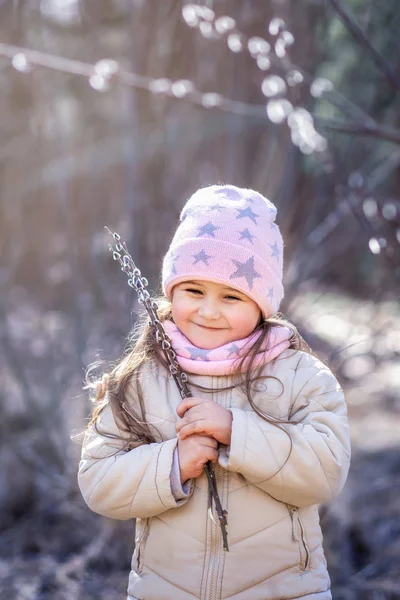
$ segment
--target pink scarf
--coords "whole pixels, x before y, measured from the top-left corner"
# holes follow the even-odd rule
[[[179,365],[185,372],[204,375],[227,375],[237,372],[238,363],[235,364],[258,338],[262,332],[254,333],[247,337],[210,350],[202,349],[195,346],[189,341],[172,321],[166,320],[163,324],[167,333],[171,339],[173,349],[176,354]],[[292,333],[288,327],[272,326],[265,344],[258,353],[252,366],[257,367],[263,365],[273,360],[289,347]],[[245,371],[249,361],[247,358],[242,367],[241,372]]]

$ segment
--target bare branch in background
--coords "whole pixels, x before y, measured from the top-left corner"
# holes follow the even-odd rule
[[[400,144],[400,130],[394,128],[381,125],[372,120],[373,119],[363,122],[357,122],[353,123],[348,121],[342,121],[338,119],[325,119],[315,114],[314,118],[318,126],[338,132],[347,133],[381,139],[398,144]]]
[[[350,33],[358,43],[360,43],[370,54],[373,60],[387,80],[396,90],[400,90],[400,80],[396,75],[385,58],[376,50],[362,30],[344,9],[338,0],[327,0],[341,19]]]

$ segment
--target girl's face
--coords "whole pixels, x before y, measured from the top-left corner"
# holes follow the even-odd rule
[[[172,290],[172,316],[176,325],[192,344],[203,349],[212,349],[246,337],[254,330],[258,323],[261,313],[257,304],[245,294],[226,285],[202,280],[191,280],[177,284]]]

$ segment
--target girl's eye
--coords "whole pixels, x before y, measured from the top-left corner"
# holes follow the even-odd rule
[[[202,291],[197,289],[191,288],[185,288],[184,292],[185,291],[196,295],[202,295],[203,293]],[[232,295],[228,295],[224,298],[231,300],[241,301],[241,298]]]

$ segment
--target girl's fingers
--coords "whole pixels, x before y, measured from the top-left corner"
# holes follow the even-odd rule
[[[178,433],[178,439],[182,440],[189,436],[193,434],[197,434],[204,433],[208,435],[212,435],[208,431],[206,425],[206,421],[196,421],[191,423],[184,423],[180,429]]]
[[[201,436],[203,439],[201,443],[203,445],[213,449],[216,450],[218,449],[218,441],[214,438],[210,436],[203,435]]]
[[[202,403],[203,401],[201,398],[191,397],[183,400],[178,406],[176,410],[178,416],[182,418],[186,412],[188,410]]]
[[[186,424],[197,421],[204,420],[204,418],[199,410],[197,412],[195,408],[187,411],[182,419],[176,423],[176,431],[178,431]]]
[[[210,448],[205,454],[209,461],[216,463],[218,462],[218,452],[214,449]]]

